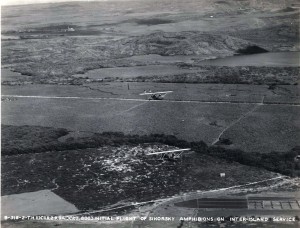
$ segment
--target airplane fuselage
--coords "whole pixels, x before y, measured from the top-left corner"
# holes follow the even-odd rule
[[[162,100],[163,98],[164,97],[160,94],[155,94],[151,95],[150,99],[157,100]]]
[[[150,90],[149,92],[143,91],[145,92],[138,95],[145,95],[150,97],[147,99],[152,100],[150,99],[155,100],[163,100],[163,99],[168,93],[172,93],[174,91],[170,91],[156,92],[152,93]]]

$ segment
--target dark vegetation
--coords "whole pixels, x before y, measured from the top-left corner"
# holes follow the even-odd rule
[[[3,81],[2,85],[16,85],[25,83],[48,84],[60,84],[81,85],[90,82],[99,82],[99,80],[106,82],[112,82],[116,81],[127,82],[144,82],[167,83],[211,83],[234,84],[248,84],[271,85],[295,85],[299,79],[299,67],[279,67],[257,66],[237,66],[233,67],[227,66],[214,66],[204,65],[200,62],[191,64],[185,63],[178,63],[177,66],[182,69],[190,69],[191,73],[184,73],[168,75],[155,75],[121,78],[111,77],[107,77],[103,79],[88,79],[84,73],[90,70],[105,68],[121,67],[144,66],[144,64],[137,62],[130,62],[125,59],[120,59],[117,61],[113,60],[109,60],[96,63],[92,61],[83,67],[79,67],[74,73],[79,74],[83,74],[81,78],[70,77],[66,78],[65,75],[46,77],[38,77],[34,71],[30,64],[17,66],[12,71],[21,73],[23,75],[32,76],[29,80],[27,76],[23,78],[18,77],[17,81]],[[158,41],[161,42],[169,42],[167,41]]]
[[[168,149],[163,144],[140,144],[136,146],[129,146],[125,145],[116,147],[108,146],[104,147],[78,150],[54,151],[44,153],[28,154],[23,154],[16,156],[6,156],[2,158],[2,195],[37,191],[43,189],[49,189],[69,202],[74,204],[80,210],[96,210],[116,203],[120,206],[132,205],[131,202],[140,202],[169,197],[181,192],[188,192],[198,190],[207,190],[252,182],[273,177],[275,175],[264,170],[226,161],[222,159],[214,158],[205,154],[195,154],[185,155],[182,160],[172,161],[159,159],[155,157],[144,155],[144,151],[152,145],[156,147]],[[229,178],[220,178],[220,171],[226,172]]]
[[[220,138],[219,140],[219,144],[223,145],[221,144],[226,145],[231,145],[232,143],[232,141],[230,139],[226,138]]]
[[[3,195],[37,191],[44,189],[50,189],[57,194],[81,210],[96,210],[106,206],[115,204],[122,205],[131,205],[131,202],[140,202],[169,197],[182,192],[213,189],[256,181],[273,177],[275,175],[264,170],[213,157],[207,154],[207,145],[202,142],[189,143],[178,139],[174,136],[158,135],[139,136],[135,135],[130,136],[119,133],[112,133],[92,134],[82,134],[81,138],[75,139],[66,135],[60,141],[54,140],[59,145],[66,144],[60,151],[54,150],[45,152],[37,151],[23,150],[16,156],[2,156],[1,164],[2,190]],[[186,153],[182,159],[163,160],[153,156],[145,156],[144,153],[153,150],[166,150],[174,148],[171,144],[180,147],[191,146],[194,150],[202,153]],[[27,140],[23,139],[23,146],[26,142],[29,147],[35,148],[28,136]],[[31,134],[34,142],[38,142],[39,134]],[[229,178],[220,178],[220,171],[227,173]],[[9,127],[17,132],[19,127],[7,126],[3,134]],[[54,135],[55,128],[52,132],[45,128],[50,135]],[[74,141],[78,141],[82,144],[70,144]],[[74,150],[66,150],[67,145]],[[41,126],[39,131],[45,129]],[[35,133],[38,127],[34,127]],[[22,134],[26,130],[22,129]],[[246,174],[248,178],[243,178]]]
[[[237,52],[239,54],[245,54],[243,55],[252,54],[264,53],[269,52],[265,49],[255,45],[250,45],[252,46],[247,46],[247,47],[242,49],[238,49]]]
[[[153,82],[162,83],[210,83],[233,84],[248,84],[271,85],[271,84],[278,85],[292,85],[296,83],[299,78],[299,67],[263,67],[249,66],[245,67],[213,66],[205,66],[194,64],[181,63],[177,66],[183,69],[187,69],[187,68],[200,71],[196,73],[186,73],[175,75],[153,76],[130,78],[122,79],[121,81]],[[112,77],[110,81],[115,81]]]
[[[54,150],[54,146],[58,138],[68,134],[68,131],[64,129],[54,129],[50,127],[25,126],[17,127],[12,126],[2,125],[1,131],[2,131],[1,147],[1,151],[2,155],[9,155],[27,153],[32,153],[43,152],[51,150]]]
[[[272,84],[268,86],[269,91],[270,90],[274,90],[276,88],[276,84]]]
[[[61,142],[57,139],[69,133],[64,129],[59,129],[31,126],[12,126],[2,125],[2,155],[30,154],[31,153],[42,153],[48,151],[59,151],[90,148],[95,148],[107,145],[113,146],[128,145],[137,145],[141,143],[161,143],[163,144],[181,147],[189,147],[189,143],[183,140],[178,140],[175,136],[159,134],[153,134],[148,136],[130,135],[125,135],[120,132],[111,132],[95,133],[90,137],[79,138],[75,139],[71,137],[64,142]]]
[[[224,1],[217,1],[214,3],[223,4],[230,4],[228,2]]]
[[[210,147],[206,150],[208,155],[215,157],[221,158],[230,161],[234,161],[243,164],[251,166],[263,168],[267,170],[291,176],[300,176],[300,167],[299,162],[295,161],[295,157],[300,154],[300,147],[298,146],[289,151],[285,152],[272,152],[267,154],[259,153],[249,153],[239,150],[225,149],[221,147]]]
[[[63,142],[59,141],[58,138],[68,134],[68,130],[60,129],[26,126],[10,126],[2,125],[2,156],[21,154],[40,153],[48,151],[60,151],[100,147],[105,146],[137,145],[145,143],[157,143],[184,148],[190,147],[195,152],[223,159],[229,161],[251,166],[263,168],[267,170],[280,173],[285,175],[296,176],[300,176],[300,163],[295,161],[295,157],[300,154],[300,147],[296,147],[290,151],[284,152],[272,152],[267,154],[261,153],[250,153],[235,149],[228,149],[218,146],[207,146],[203,141],[195,142],[188,142],[184,140],[177,139],[176,137],[171,135],[157,134],[145,135],[141,136],[137,135],[125,135],[119,132],[111,132],[95,133],[89,137],[84,137],[75,139],[71,137]],[[224,138],[221,143],[226,145],[232,143]]]
[[[298,10],[296,9],[291,7],[287,7],[285,8],[277,11],[280,12],[293,12]],[[293,5],[293,4],[292,3],[292,5]]]

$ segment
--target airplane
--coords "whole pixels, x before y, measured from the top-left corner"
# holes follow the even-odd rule
[[[175,161],[181,157],[183,153],[183,152],[190,151],[191,151],[191,148],[186,148],[184,149],[177,149],[173,150],[165,151],[151,153],[145,154],[148,156],[154,155],[159,157],[160,160],[164,160],[166,159]]]
[[[146,92],[146,90],[142,93],[138,95],[147,95],[150,97],[147,99],[152,100],[150,99],[155,100],[162,100],[168,93],[172,93],[174,91],[169,91],[155,92],[151,92],[151,90],[148,91],[150,92]]]

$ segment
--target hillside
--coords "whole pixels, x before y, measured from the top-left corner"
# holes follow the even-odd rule
[[[25,75],[34,76],[30,79],[26,78],[27,82],[44,83],[57,83],[74,80],[71,75],[82,74],[90,70],[108,67],[145,65],[145,63],[135,60],[126,60],[127,57],[153,54],[165,56],[194,55],[200,59],[218,58],[233,55],[239,50],[255,45],[269,51],[299,51],[299,10],[291,6],[298,1],[292,0],[285,1],[229,0],[189,0],[185,1],[177,0],[150,1],[142,0],[134,1],[79,2],[9,6],[2,7],[2,38],[2,66],[10,68]]]
[[[194,31],[192,32],[177,32],[173,33],[163,32],[156,32],[149,35],[145,35],[138,37],[129,38],[117,41],[112,46],[116,48],[116,52],[119,51],[118,55],[121,56],[144,55],[151,54],[158,54],[163,56],[180,55],[205,55],[209,58],[216,56],[226,56],[235,54],[240,49],[245,48],[251,44],[250,42],[230,36],[222,35],[216,35]]]
[[[199,32],[180,32],[174,33],[160,32],[156,32],[149,35],[137,36],[114,41],[101,42],[97,37],[89,37],[90,44],[82,46],[83,38],[73,37],[61,37],[50,39],[27,39],[16,42],[13,41],[7,42],[2,51],[2,64],[14,65],[14,70],[23,74],[33,76],[33,81],[37,82],[42,78],[46,78],[50,77],[55,80],[63,80],[79,72],[83,73],[89,70],[101,68],[109,65],[112,67],[120,65],[124,66],[139,65],[143,64],[136,61],[125,62],[119,58],[123,58],[138,55],[158,54],[163,56],[182,55],[196,55],[203,59],[207,59],[235,55],[239,49],[243,49],[254,44],[247,41],[224,35],[217,35]],[[59,79],[54,78],[59,77]]]

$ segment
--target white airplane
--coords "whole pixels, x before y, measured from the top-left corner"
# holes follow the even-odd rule
[[[185,149],[180,149],[165,151],[151,153],[145,154],[148,156],[154,155],[159,157],[161,160],[168,159],[175,159],[175,160],[180,158],[183,153],[187,151],[191,151],[190,147]]]
[[[146,95],[150,97],[147,99],[152,100],[150,99],[155,100],[162,100],[168,93],[172,93],[174,91],[169,91],[155,92],[151,92],[151,90],[149,90],[149,92],[144,91],[143,93],[139,94],[140,95]]]

